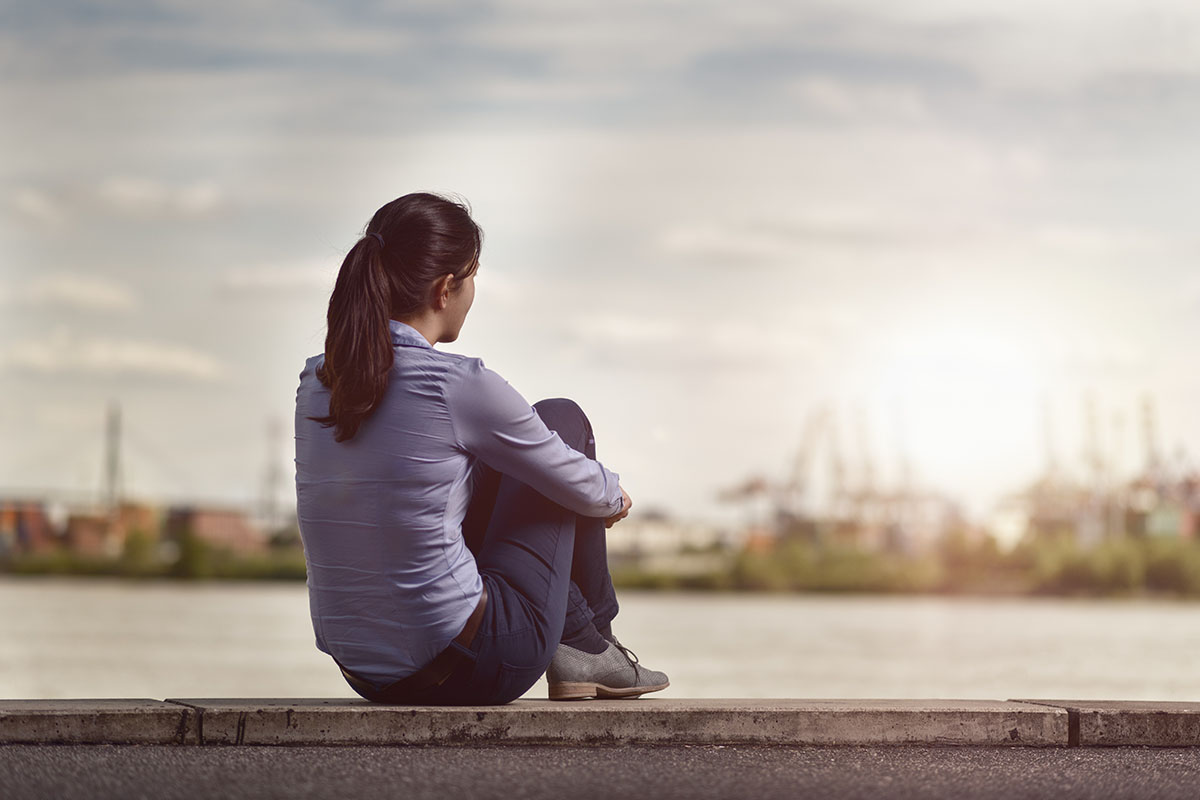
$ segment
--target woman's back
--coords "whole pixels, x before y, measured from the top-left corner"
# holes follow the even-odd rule
[[[434,350],[415,330],[394,320],[391,325],[395,357],[387,391],[354,440],[338,443],[333,430],[312,419],[328,413],[330,392],[315,376],[324,356],[310,358],[301,374],[296,413],[296,471],[298,511],[307,563],[311,610],[318,647],[364,677],[381,679],[412,671],[430,659],[456,635],[477,601],[482,588],[476,564],[461,535],[461,523],[470,499],[473,457],[457,447],[445,389],[468,359]]]

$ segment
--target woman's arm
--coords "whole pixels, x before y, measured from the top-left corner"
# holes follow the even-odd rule
[[[619,476],[563,442],[557,433],[549,429],[525,399],[501,376],[483,366],[481,359],[465,359],[445,386],[445,397],[459,446],[477,456],[494,469],[513,476],[564,507],[586,516],[610,518],[624,509],[624,496],[619,484]]]

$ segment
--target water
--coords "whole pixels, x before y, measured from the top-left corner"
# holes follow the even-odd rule
[[[1200,700],[1200,604],[1153,601],[1082,601],[1055,599],[957,599],[910,597],[717,595],[625,592],[615,631],[650,667],[667,671],[673,684],[663,697],[779,697],[1042,698]],[[303,584],[127,582],[112,580],[20,578],[0,578],[0,697],[354,697],[330,659],[315,649]],[[527,696],[546,697],[541,681]]]

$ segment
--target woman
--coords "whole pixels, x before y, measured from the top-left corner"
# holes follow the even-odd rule
[[[318,648],[332,656],[353,688],[370,701],[423,704],[504,704],[522,695],[546,672],[551,698],[633,697],[668,687],[666,675],[643,668],[610,632],[618,607],[607,569],[605,529],[626,516],[632,503],[613,473],[597,462],[590,422],[577,405],[565,399],[544,400],[532,406],[478,359],[437,351],[436,343],[456,341],[473,301],[482,234],[464,206],[435,195],[419,193],[398,198],[378,210],[342,264],[330,301],[325,354],[308,359],[297,392],[296,441],[298,515],[307,563],[310,606]]]

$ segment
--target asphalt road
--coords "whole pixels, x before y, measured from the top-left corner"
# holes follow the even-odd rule
[[[1187,798],[1200,798],[1200,748],[1075,748],[656,746],[594,748],[501,746],[471,747],[302,747],[40,746],[0,745],[0,795],[7,800],[31,798],[99,799],[176,798],[332,798],[354,800],[370,797],[433,798],[440,800],[551,798],[558,800],[662,798],[998,798]]]

